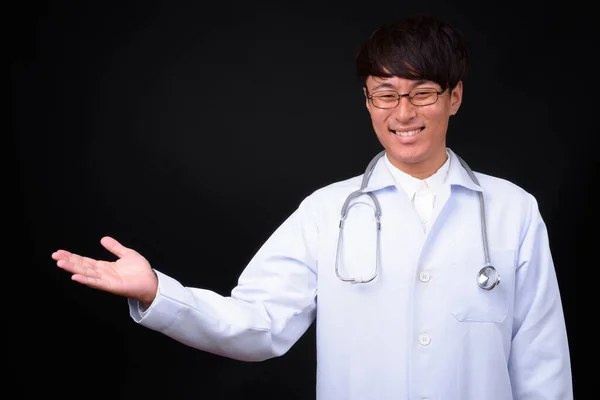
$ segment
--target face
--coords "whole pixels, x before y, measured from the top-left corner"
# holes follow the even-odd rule
[[[460,106],[462,98],[462,81],[450,92],[449,88],[442,94],[434,104],[423,106],[414,106],[407,97],[402,97],[397,107],[389,109],[381,109],[374,106],[370,100],[366,97],[366,105],[370,115],[375,132],[387,155],[394,166],[416,177],[423,179],[435,173],[443,164],[446,160],[446,134],[450,116],[455,115]],[[408,93],[412,90],[418,88],[434,88],[439,91],[443,88],[439,84],[429,81],[417,81],[397,77],[383,78],[370,76],[366,82],[365,96],[378,92],[392,90],[402,94]]]

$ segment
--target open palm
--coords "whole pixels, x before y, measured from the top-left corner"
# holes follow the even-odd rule
[[[119,258],[115,261],[109,261],[97,260],[61,249],[51,254],[58,267],[73,274],[71,279],[87,286],[118,295],[136,299],[145,304],[151,303],[156,293],[157,279],[148,261],[135,250],[125,247],[116,240],[110,237],[102,237],[101,242],[102,246]]]

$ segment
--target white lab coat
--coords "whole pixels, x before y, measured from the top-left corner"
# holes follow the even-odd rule
[[[546,228],[533,196],[506,180],[475,173],[482,187],[475,185],[454,154],[449,148],[448,194],[436,203],[435,221],[426,234],[414,209],[381,158],[377,163],[367,189],[375,194],[381,206],[380,261],[378,275],[372,283],[354,285],[340,281],[334,271],[341,208],[347,196],[360,187],[362,175],[321,188],[303,200],[296,211],[274,232],[245,268],[229,298],[207,290],[187,287],[157,270],[159,281],[158,295],[149,309],[142,313],[137,302],[129,301],[130,314],[135,321],[194,348],[241,360],[259,361],[285,354],[317,317],[317,400],[359,400],[438,399],[451,400],[572,399],[572,381],[565,321]],[[355,277],[369,277],[375,267],[375,224],[370,197],[364,195],[355,201],[345,225],[340,274]],[[484,264],[478,193],[484,191],[491,260],[501,275],[501,284],[489,292],[479,288],[475,278]]]

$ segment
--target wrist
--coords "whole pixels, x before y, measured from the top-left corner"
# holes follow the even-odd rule
[[[138,300],[142,307],[146,309],[150,307],[150,306],[155,300],[158,289],[158,277],[155,271],[152,269],[152,275],[150,289],[145,295],[141,296]]]

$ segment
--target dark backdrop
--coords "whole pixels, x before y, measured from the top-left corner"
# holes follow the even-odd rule
[[[595,86],[591,65],[583,61],[592,45],[592,28],[584,22],[590,11],[574,7],[567,9],[538,2],[505,2],[486,5],[437,0],[413,2],[306,2],[284,5],[237,1],[205,2],[27,2],[5,14],[13,25],[9,35],[11,104],[7,178],[14,207],[8,213],[10,239],[7,243],[7,297],[10,367],[20,393],[39,391],[62,398],[94,398],[239,399],[243,398],[314,399],[315,376],[314,325],[284,357],[260,363],[244,363],[193,350],[136,324],[130,319],[124,299],[78,285],[49,258],[54,249],[64,248],[96,258],[114,259],[98,242],[103,235],[110,235],[145,255],[155,267],[185,283],[228,294],[246,263],[271,232],[316,188],[358,174],[380,148],[370,124],[359,82],[355,79],[353,59],[360,43],[381,23],[417,10],[441,15],[462,29],[470,42],[474,72],[465,83],[464,102],[458,115],[451,120],[447,143],[477,170],[509,179],[535,194],[548,227],[565,309],[576,379],[575,277],[589,236],[584,231],[599,170],[592,144],[599,130],[590,123],[593,96],[580,88]]]

